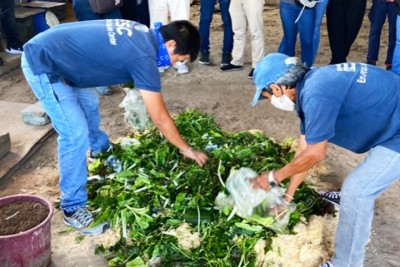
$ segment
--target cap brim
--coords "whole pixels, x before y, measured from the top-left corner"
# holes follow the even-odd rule
[[[252,106],[256,106],[257,102],[261,99],[262,99],[262,95],[261,94],[263,90],[263,88],[257,88],[257,89],[252,101]]]

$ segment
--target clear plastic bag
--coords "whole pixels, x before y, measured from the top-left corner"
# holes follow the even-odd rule
[[[124,118],[126,124],[135,130],[143,131],[150,127],[151,123],[148,113],[142,98],[138,90],[128,88],[124,88],[126,95],[122,101],[119,106],[120,107],[125,109]]]
[[[250,221],[255,221],[268,227],[273,228],[278,231],[284,232],[290,218],[290,214],[295,210],[296,206],[294,203],[289,203],[284,200],[283,197],[285,189],[278,186],[268,191],[261,189],[255,189],[249,180],[258,176],[256,172],[249,168],[241,168],[229,176],[226,182],[226,187],[230,194],[231,202],[234,210],[238,216]]]

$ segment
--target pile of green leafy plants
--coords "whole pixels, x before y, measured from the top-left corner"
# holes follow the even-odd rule
[[[88,188],[91,207],[99,212],[96,221],[108,220],[117,229],[121,231],[121,238],[117,244],[111,247],[99,247],[98,252],[104,253],[108,260],[110,266],[145,266],[151,261],[157,258],[161,266],[255,266],[256,259],[253,248],[259,238],[267,241],[266,251],[271,247],[271,237],[277,234],[273,230],[244,220],[237,216],[227,220],[231,210],[227,209],[220,210],[214,209],[216,196],[225,190],[222,184],[228,177],[231,171],[244,167],[249,167],[258,172],[280,168],[291,160],[294,154],[289,144],[278,144],[259,132],[226,132],[219,127],[212,116],[189,110],[176,116],[175,121],[179,131],[184,138],[195,149],[208,151],[209,161],[205,166],[200,167],[190,160],[184,159],[177,149],[173,146],[155,129],[131,137],[138,141],[125,145],[116,144],[111,152],[102,154],[100,158],[89,166],[91,173],[105,178],[89,182]],[[324,214],[333,212],[312,188],[303,183],[297,191],[294,197],[297,208],[291,215],[288,227],[291,231],[296,224],[306,220],[313,214]],[[179,247],[177,237],[166,233],[174,229],[187,222],[200,237],[200,244],[197,248],[187,249]]]

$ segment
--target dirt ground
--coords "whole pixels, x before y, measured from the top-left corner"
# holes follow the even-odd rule
[[[169,69],[162,77],[164,98],[169,110],[172,114],[181,112],[188,108],[214,115],[221,126],[230,131],[260,129],[268,136],[280,141],[287,137],[298,138],[298,120],[295,113],[283,112],[273,108],[265,103],[259,103],[257,107],[250,106],[254,91],[253,81],[246,77],[251,68],[250,51],[250,42],[247,47],[245,66],[243,71],[226,73],[220,72],[218,68],[220,63],[222,39],[222,25],[220,17],[216,12],[212,26],[211,39],[211,59],[213,63],[211,66],[203,66],[196,62],[192,63],[190,74],[180,75],[173,69]],[[371,239],[368,245],[365,267],[400,267],[400,231],[398,231],[400,222],[400,206],[397,202],[400,189],[399,181],[377,199]],[[56,134],[53,134],[43,145],[20,169],[9,181],[0,187],[0,197],[18,193],[39,194],[56,203],[59,195],[56,149]],[[94,254],[94,248],[99,239],[98,237],[85,237],[82,241],[76,233],[67,232],[62,222],[60,211],[56,210],[52,222],[52,267],[66,266],[87,267],[94,266],[99,267],[108,265],[103,257]],[[364,155],[356,155],[331,144],[325,164],[326,169],[321,176],[306,178],[321,190],[339,189],[346,174],[361,161]],[[118,105],[122,101],[124,94],[120,87],[114,87],[114,95],[101,97],[102,127],[113,140],[130,132],[123,120],[123,111]],[[36,100],[19,69],[0,78],[0,100],[35,104]],[[278,8],[274,6],[266,6],[264,12],[265,48],[267,53],[276,51],[282,35]],[[367,49],[369,25],[367,10],[362,29],[353,47],[348,60],[357,61],[365,61]],[[320,50],[315,65],[323,65],[329,63],[330,55],[325,18],[322,27]],[[385,24],[381,46],[381,61],[377,63],[383,67],[382,57],[384,58],[387,45],[387,27]],[[192,21],[198,24],[198,5],[192,7]]]

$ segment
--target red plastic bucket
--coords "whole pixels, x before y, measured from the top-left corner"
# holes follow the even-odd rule
[[[38,225],[26,231],[17,234],[0,236],[0,267],[44,267],[49,265],[51,261],[51,233],[50,228],[51,224],[51,220],[54,210],[51,202],[39,196],[29,195],[14,195],[3,198],[0,198],[0,207],[17,201],[32,201],[40,203],[48,207],[49,213],[45,220]]]

